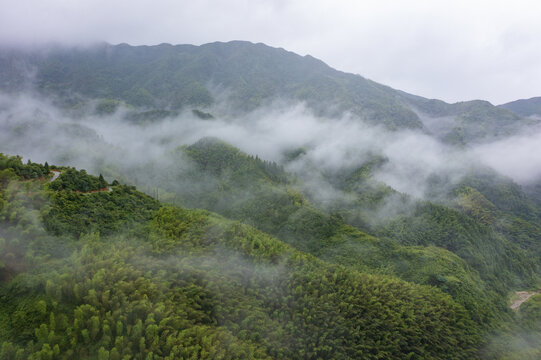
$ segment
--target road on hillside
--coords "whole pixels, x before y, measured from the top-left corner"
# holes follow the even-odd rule
[[[57,170],[51,170],[52,174],[53,172],[53,177],[51,178],[49,182],[53,182],[55,180],[60,176],[61,172]]]
[[[516,310],[518,310],[522,304],[528,300],[531,297],[537,294],[541,294],[541,290],[536,290],[538,291],[529,291],[531,292],[525,291],[519,291],[515,294],[519,296],[519,299],[518,299],[514,301],[510,304],[511,309]]]

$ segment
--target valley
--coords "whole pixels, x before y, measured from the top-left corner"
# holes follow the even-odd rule
[[[319,60],[262,44],[235,41],[195,45],[138,46],[101,44],[84,48],[62,46],[42,51],[0,49],[0,358],[13,359],[190,359],[538,359],[541,353],[541,296],[535,290],[541,282],[541,167],[534,150],[540,136],[539,119],[524,112],[525,103],[497,106],[481,99],[451,104],[402,92],[360,76],[335,70]]]

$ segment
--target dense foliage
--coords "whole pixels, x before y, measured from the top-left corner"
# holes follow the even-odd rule
[[[257,230],[202,211],[169,207],[155,208],[155,202],[130,188],[114,188],[113,192],[79,193],[66,190],[43,190],[44,183],[12,181],[1,192],[6,205],[1,211],[2,269],[0,324],[2,331],[1,358],[28,358],[41,359],[91,357],[102,359],[207,358],[390,358],[439,358],[462,359],[475,357],[480,337],[479,329],[461,306],[437,289],[412,284],[385,276],[367,275],[326,263],[304,254]],[[67,212],[80,201],[103,209],[111,215],[122,209],[141,221],[106,237],[91,231],[107,229],[110,217],[92,217],[96,225],[80,223],[77,228],[83,230],[81,236],[73,238],[71,230],[56,229],[58,237],[49,236],[39,220],[50,218],[62,223],[62,209]],[[8,260],[15,257],[20,267],[15,267]],[[137,213],[151,215],[147,221]],[[52,195],[53,207],[46,205]]]
[[[76,165],[80,159],[97,173],[143,188],[152,198],[129,186],[72,168],[43,165],[0,153],[0,359],[65,359],[257,358],[476,359],[538,359],[540,353],[539,296],[535,296],[513,312],[507,303],[515,290],[537,289],[541,273],[541,184],[525,188],[489,169],[473,166],[457,174],[443,170],[427,178],[424,200],[404,194],[377,180],[377,173],[393,165],[380,149],[369,148],[354,161],[323,167],[310,161],[314,145],[309,141],[298,148],[284,148],[278,163],[258,158],[216,138],[205,138],[186,146],[172,134],[156,135],[155,129],[188,121],[186,138],[192,139],[196,127],[239,121],[232,118],[277,102],[290,105],[301,101],[323,122],[343,115],[410,134],[412,127],[446,143],[453,150],[516,133],[535,122],[481,100],[449,104],[397,91],[357,76],[338,72],[315,59],[258,44],[235,42],[190,46],[137,47],[104,45],[77,49],[58,48],[39,53],[0,49],[0,87],[9,92],[25,89],[25,66],[35,68],[34,84],[62,109],[29,111],[21,117],[7,110],[3,151],[9,151],[23,137],[25,150],[53,150],[55,163]],[[159,161],[152,146],[132,152],[109,143],[95,129],[113,125],[148,132],[151,144],[160,144]],[[37,131],[54,133],[57,141],[32,135]],[[260,113],[255,112],[241,118],[248,122]]]
[[[17,176],[23,179],[34,179],[49,175],[50,170],[48,164],[43,165],[35,163],[32,163],[29,159],[26,164],[23,164],[21,157],[17,156],[10,156],[0,153],[0,180],[4,178],[8,179],[13,175]],[[5,183],[2,185],[6,185]]]
[[[108,183],[106,182],[101,174],[98,178],[87,174],[85,170],[81,170],[79,171],[73,168],[69,168],[64,170],[55,181],[51,183],[50,187],[54,190],[67,190],[85,192],[104,190],[108,187]]]
[[[305,194],[298,191],[293,176],[282,176],[283,181],[275,181],[261,170],[263,163],[218,140],[206,139],[182,150],[180,162],[194,161],[188,172],[185,167],[178,170],[178,181],[173,187],[167,182],[162,184],[180,197],[175,201],[186,206],[201,207],[217,212],[227,217],[241,220],[275,236],[298,249],[330,262],[343,265],[365,272],[391,275],[416,283],[435,286],[451,295],[469,311],[471,318],[483,326],[494,327],[512,317],[505,301],[508,291],[536,285],[539,268],[532,254],[533,246],[520,247],[509,231],[502,231],[501,212],[510,210],[510,201],[497,200],[496,193],[513,194],[504,187],[513,188],[510,183],[493,184],[492,190],[468,180],[470,184],[478,187],[498,204],[504,207],[500,210],[475,189],[462,184],[456,192],[458,197],[446,206],[425,202],[415,202],[386,186],[371,181],[371,170],[386,161],[376,156],[360,168],[350,172],[326,175],[335,186],[348,194],[348,200],[331,205],[336,211],[329,213],[318,207],[318,200],[310,201]],[[395,215],[388,214],[385,221],[371,219],[389,200],[393,201]],[[531,215],[532,207],[524,202],[520,190],[515,189],[517,209]],[[538,233],[532,232],[529,244],[538,244],[533,238]],[[366,235],[367,230],[378,237]]]
[[[50,233],[57,235],[65,235],[70,234],[77,237],[81,234],[91,231],[106,235],[111,234],[132,223],[140,223],[149,220],[154,212],[159,206],[157,202],[146,195],[136,191],[132,186],[118,185],[111,190],[91,193],[83,195],[67,191],[61,191],[51,194],[50,198],[51,204],[47,212],[43,213],[43,224]]]
[[[155,46],[138,46],[102,44],[87,48],[56,48],[46,52],[3,49],[0,58],[0,84],[5,92],[21,91],[30,81],[48,95],[55,93],[70,108],[79,108],[86,100],[72,94],[99,100],[95,112],[99,114],[111,114],[121,103],[151,110],[135,117],[161,118],[171,109],[193,109],[196,116],[205,119],[213,117],[205,110],[226,99],[233,114],[250,111],[274,101],[303,102],[318,115],[335,116],[349,113],[375,124],[383,124],[391,129],[426,128],[440,138],[455,144],[468,143],[516,132],[524,120],[505,109],[491,105],[487,102],[475,101],[453,104],[423,98],[392,89],[359,76],[338,71],[310,56],[300,56],[285,50],[241,41],[234,41],[226,43],[212,43],[199,46],[162,44]],[[442,131],[423,123],[417,112],[441,118],[454,117],[452,125]],[[29,65],[37,71],[35,78],[29,80],[25,70]]]

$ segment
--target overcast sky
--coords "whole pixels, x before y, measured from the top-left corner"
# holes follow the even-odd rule
[[[223,0],[8,0],[0,0],[0,43],[39,44],[48,42],[85,43],[97,41],[137,44],[182,43],[201,44],[215,41],[246,40],[284,48],[303,55],[309,54],[340,70],[356,73],[384,84],[419,95],[451,102],[474,99],[485,99],[497,104],[521,98],[541,96],[541,2],[520,0],[509,1],[367,0]]]

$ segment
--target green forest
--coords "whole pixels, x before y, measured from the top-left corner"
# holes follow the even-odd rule
[[[235,41],[198,46],[182,45],[133,46],[101,44],[86,48],[60,47],[44,51],[0,50],[0,133],[0,359],[95,359],[99,360],[160,359],[444,359],[512,360],[541,359],[541,181],[524,186],[511,175],[504,175],[474,157],[479,146],[509,138],[537,127],[535,100],[497,106],[478,100],[450,104],[405,93],[353,74],[336,71],[319,60],[260,44]],[[404,183],[422,186],[423,193],[409,192]],[[28,80],[35,94],[27,95]]]
[[[253,158],[220,141],[210,140],[180,150],[197,160],[218,177],[227,170],[229,179],[241,178],[256,189],[267,185],[265,199],[282,212],[296,212],[286,220],[244,209],[251,204],[240,203],[237,212],[228,214],[231,219],[245,217],[242,223],[211,212],[163,204],[127,185],[102,183],[104,178],[90,175],[83,170],[53,167],[62,173],[52,182],[48,164],[23,163],[20,157],[1,155],[0,164],[0,241],[1,359],[67,359],[74,358],[113,359],[277,359],[288,358],[311,359],[446,359],[501,358],[502,350],[509,359],[536,358],[539,354],[539,295],[526,302],[518,313],[509,310],[506,303],[509,290],[520,280],[528,282],[536,273],[535,262],[513,264],[512,256],[520,257],[520,247],[513,256],[496,229],[482,228],[458,212],[453,216],[434,206],[421,205],[411,225],[395,222],[383,229],[381,238],[366,234],[346,223],[342,214],[327,214],[288,187],[293,180],[275,164]],[[487,238],[494,250],[502,245],[508,271],[491,271],[490,263],[503,260],[484,257],[479,243],[460,232],[468,226]],[[455,239],[464,238],[466,254],[454,252],[451,243],[426,244],[422,230],[414,228],[440,222],[443,217],[445,222],[429,231],[452,232]],[[517,342],[516,333],[525,345],[519,352],[510,352],[506,343]],[[258,225],[266,233],[248,224],[259,220],[268,219]],[[212,146],[222,149],[213,156]],[[446,238],[433,233],[430,238]],[[390,232],[398,235],[391,241]]]

